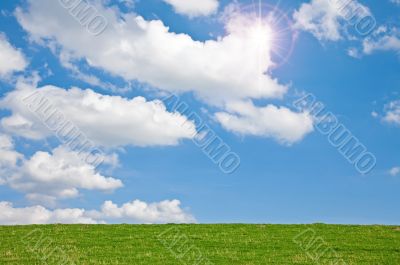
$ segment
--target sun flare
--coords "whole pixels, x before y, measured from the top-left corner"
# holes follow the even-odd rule
[[[266,60],[270,59],[273,63],[274,67],[277,67],[285,63],[286,63],[292,52],[295,40],[296,40],[296,33],[293,29],[291,21],[285,13],[279,10],[278,6],[271,6],[266,4],[260,3],[254,3],[249,6],[242,6],[236,15],[241,17],[242,26],[247,33],[247,41],[250,42],[255,43],[258,48],[258,56],[263,58]],[[268,51],[268,58],[265,57],[265,51]]]

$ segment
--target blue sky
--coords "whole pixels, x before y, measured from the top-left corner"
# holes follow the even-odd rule
[[[9,215],[0,219],[1,224],[42,223],[62,222],[67,223],[127,222],[132,223],[194,222],[205,223],[323,223],[399,224],[400,147],[400,4],[395,1],[351,1],[351,10],[363,10],[361,19],[369,15],[376,23],[367,34],[362,34],[331,5],[334,0],[262,1],[262,16],[257,18],[258,1],[169,1],[165,0],[119,1],[86,1],[87,7],[94,7],[107,24],[104,31],[95,36],[56,0],[1,2],[0,37],[0,155],[0,209]],[[80,160],[44,126],[42,121],[27,111],[18,99],[36,91],[49,98],[107,157],[114,160],[99,168],[94,168]],[[313,94],[376,157],[376,166],[366,174],[360,174],[316,128],[317,118],[310,115],[309,109],[295,109],[292,102],[308,93]],[[170,94],[174,94],[205,122],[240,159],[240,166],[231,174],[226,174],[191,140],[193,131],[199,131],[191,122],[189,115],[153,102]],[[185,127],[175,121],[183,119],[192,126]],[[257,42],[264,45],[256,52]],[[287,58],[283,63],[279,56]],[[140,97],[144,102],[134,101]]]

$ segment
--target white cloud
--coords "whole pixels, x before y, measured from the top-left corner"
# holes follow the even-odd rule
[[[393,167],[393,168],[389,170],[389,174],[392,176],[396,176],[400,174],[400,167]]]
[[[396,100],[389,103],[385,106],[385,113],[383,119],[386,122],[395,124],[400,125],[400,100]]]
[[[359,58],[361,57],[360,53],[358,49],[353,47],[354,48],[350,48],[347,50],[347,54],[351,57],[355,58]]]
[[[142,96],[130,99],[117,96],[110,96],[99,94],[91,90],[83,90],[76,88],[66,90],[53,86],[48,86],[40,88],[35,88],[25,84],[17,84],[17,89],[9,93],[0,103],[0,108],[11,110],[12,115],[1,119],[1,125],[5,131],[30,139],[43,139],[55,135],[36,116],[28,107],[43,98],[47,99],[64,117],[57,128],[63,128],[63,124],[69,121],[76,127],[85,134],[87,139],[94,142],[95,146],[117,147],[129,145],[142,146],[177,145],[181,139],[191,139],[196,132],[195,125],[180,114],[168,112],[161,101],[147,101]],[[43,113],[45,108],[43,107],[37,112],[41,116],[46,117]],[[186,127],[178,125],[186,122]],[[25,103],[22,99],[26,99]]]
[[[347,1],[341,0],[312,0],[308,3],[303,3],[298,10],[294,12],[293,16],[295,23],[295,27],[304,31],[310,32],[312,34],[319,40],[324,41],[337,41],[349,37],[346,28],[350,24],[345,18],[354,18],[356,16],[365,16],[371,14],[369,8],[361,4],[356,0]]]
[[[52,153],[38,151],[27,160],[22,154],[15,151],[13,146],[7,141],[0,141],[6,143],[5,147],[0,147],[0,171],[2,174],[2,184],[5,184],[18,191],[25,193],[27,198],[31,201],[37,201],[45,203],[48,205],[54,205],[57,199],[65,199],[77,197],[80,189],[93,190],[99,190],[105,192],[110,192],[123,186],[122,182],[117,179],[104,176],[96,172],[94,166],[85,162],[77,152],[70,151],[64,147],[59,147],[53,150]],[[1,135],[0,140],[8,137]]]
[[[53,51],[58,50],[64,65],[73,65],[78,60],[85,59],[90,66],[103,69],[128,81],[139,80],[161,90],[177,93],[192,92],[208,104],[215,105],[225,110],[231,102],[244,101],[251,101],[255,99],[282,98],[288,90],[288,86],[280,84],[278,80],[272,77],[269,73],[274,64],[271,55],[274,44],[274,32],[271,26],[270,16],[259,23],[257,14],[245,13],[234,7],[223,16],[227,34],[215,40],[195,41],[189,35],[172,33],[160,20],[147,21],[133,13],[123,14],[116,9],[97,6],[98,11],[107,18],[109,26],[100,36],[92,36],[71,17],[68,12],[53,1],[45,0],[30,0],[27,10],[18,9],[16,13],[19,22],[35,41],[53,47]],[[238,130],[244,134],[253,134],[273,137],[283,142],[296,142],[311,130],[308,123],[291,133],[287,132],[288,128],[294,128],[299,125],[299,119],[306,122],[302,115],[272,105],[268,106],[267,125],[258,122],[256,130]],[[97,134],[108,130],[93,122],[93,131],[88,127],[88,137],[99,142],[110,142],[115,145],[128,142],[135,132],[128,129],[113,130],[109,134],[123,133],[111,139],[107,133]],[[11,123],[23,129],[30,126],[23,121],[24,116],[15,116]],[[227,118],[228,113],[216,115]],[[189,136],[185,133],[178,136],[185,138]],[[236,131],[225,124],[226,129]],[[111,128],[122,128],[117,125]],[[159,132],[166,132],[162,128]],[[161,136],[154,139],[163,139]],[[253,123],[258,121],[253,118]],[[146,137],[152,134],[146,133]],[[129,133],[126,137],[124,132]]]
[[[20,156],[14,149],[14,144],[12,138],[9,136],[4,134],[0,134],[0,165],[2,165],[15,166]]]
[[[121,205],[120,207],[111,201],[106,201],[103,205],[101,209],[101,216],[106,219],[112,219],[132,220],[143,223],[170,223],[174,222],[183,223],[191,223],[196,222],[194,218],[183,210],[182,210],[180,206],[181,202],[179,200],[163,201],[155,203],[148,203],[137,200],[130,202]]]
[[[27,10],[18,9],[15,14],[19,22],[30,35],[31,39],[59,50],[73,63],[78,60],[84,59],[90,66],[103,69],[112,74],[123,77],[126,81],[139,80],[159,89],[175,92],[193,92],[208,103],[222,104],[231,100],[255,98],[278,98],[283,96],[287,90],[286,86],[279,84],[277,80],[266,74],[273,64],[271,57],[271,40],[273,33],[268,23],[259,24],[257,18],[251,15],[246,16],[238,13],[231,17],[226,23],[226,35],[215,40],[210,40],[202,42],[193,40],[189,35],[172,33],[160,20],[147,21],[133,13],[123,14],[116,9],[97,6],[98,12],[106,17],[109,26],[100,36],[94,36],[88,33],[57,1],[47,0],[29,0]]]
[[[93,219],[89,217],[85,217],[85,211],[81,209],[60,209],[52,211],[47,209],[42,206],[36,206],[20,208],[14,208],[12,203],[2,201],[4,202],[0,202],[0,212],[2,213],[0,216],[0,225],[18,225],[39,224],[62,223],[74,224],[78,223],[91,224],[95,224],[98,222]]]
[[[4,78],[7,77],[14,72],[21,71],[25,69],[28,64],[24,56],[21,51],[12,46],[8,41],[4,34],[0,32],[0,77]]]
[[[17,166],[17,162],[24,157],[23,156],[23,155],[19,153],[14,150],[14,144],[12,138],[6,135],[0,133],[0,185],[2,185],[6,183],[6,176],[11,174],[12,170]]]
[[[79,223],[88,224],[106,223],[106,220],[115,223],[119,223],[123,222],[130,223],[192,223],[196,222],[195,218],[190,214],[180,208],[180,201],[176,200],[158,202],[154,203],[148,203],[136,200],[125,204],[120,208],[112,202],[108,201],[103,204],[101,211],[80,209],[59,209],[51,210],[47,209],[42,206],[35,206],[19,208],[14,207],[12,203],[8,202],[0,202],[0,224],[5,225],[47,224],[59,223],[70,224],[75,224]]]
[[[371,54],[377,51],[394,51],[400,54],[400,33],[399,29],[395,28],[388,29],[388,28],[383,26],[375,30],[372,35],[367,38],[363,41],[363,52],[366,54]]]
[[[177,13],[187,15],[190,17],[205,16],[210,15],[216,12],[218,8],[219,4],[218,0],[200,0],[202,1],[196,0],[162,0],[165,2],[173,6],[173,7]]]
[[[400,0],[391,0],[389,1],[395,4],[400,5]]]
[[[264,107],[256,107],[250,102],[237,102],[228,106],[228,110],[233,114],[222,112],[216,114],[216,119],[228,130],[241,134],[275,138],[280,142],[286,144],[291,144],[304,138],[305,135],[313,131],[313,118],[307,113],[296,113],[287,108],[283,107],[279,108],[275,106],[271,105]]]

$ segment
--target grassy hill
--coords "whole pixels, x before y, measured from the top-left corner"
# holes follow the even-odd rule
[[[338,264],[400,264],[400,228],[388,226],[345,226],[316,224],[314,225],[95,225],[64,225],[0,227],[0,264],[145,264],[154,265],[185,264],[189,265],[234,264]]]

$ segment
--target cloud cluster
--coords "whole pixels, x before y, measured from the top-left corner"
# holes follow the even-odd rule
[[[0,202],[0,211],[3,213],[0,217],[0,225],[17,225],[40,224],[63,223],[73,224],[77,223],[92,224],[98,223],[93,219],[89,217],[84,216],[85,211],[81,209],[60,209],[52,211],[47,209],[42,206],[36,206],[20,208],[14,208],[12,203],[2,201],[4,202]]]
[[[49,210],[42,206],[35,206],[19,208],[14,207],[12,203],[4,201],[0,202],[0,225],[7,225],[50,224],[54,223],[73,224],[94,224],[111,222],[142,223],[195,223],[196,219],[192,215],[180,208],[180,201],[176,200],[148,203],[138,200],[124,204],[120,209],[117,205],[110,201],[104,203],[101,211],[80,209],[75,208],[71,209],[61,209]]]
[[[286,86],[279,84],[277,80],[265,74],[273,64],[270,57],[272,31],[267,23],[262,24],[258,23],[257,16],[250,15],[236,14],[226,22],[226,35],[215,40],[197,41],[187,34],[179,34],[172,32],[159,20],[148,21],[136,14],[123,14],[116,9],[103,6],[97,6],[98,12],[107,19],[109,26],[103,33],[98,36],[90,35],[57,1],[47,0],[29,0],[27,10],[17,9],[16,16],[22,27],[28,32],[31,39],[41,44],[48,45],[63,59],[65,64],[73,64],[77,61],[82,60],[86,61],[90,66],[102,69],[114,75],[122,77],[126,80],[137,80],[163,90],[174,92],[193,92],[208,103],[215,104],[222,104],[232,99],[263,98],[281,98],[287,90]]]
[[[12,46],[8,41],[5,35],[0,32],[0,78],[6,78],[14,72],[21,71],[25,69],[28,63],[21,51]]]
[[[298,10],[294,12],[293,16],[295,23],[295,27],[301,30],[309,32],[320,41],[336,41],[350,37],[346,29],[349,24],[352,20],[360,18],[360,16],[365,16],[372,15],[368,7],[360,3],[356,0],[347,1],[339,0],[312,0],[308,3],[303,3]]]
[[[56,135],[44,123],[44,117],[53,117],[47,107],[41,107],[33,114],[31,107],[42,106],[41,102],[47,102],[61,113],[65,119],[59,119],[60,123],[71,122],[97,145],[113,148],[129,145],[141,146],[176,145],[180,140],[193,137],[196,132],[194,124],[181,114],[168,112],[161,101],[147,101],[141,97],[130,99],[117,96],[107,96],[96,93],[91,90],[83,90],[76,88],[66,90],[58,87],[50,86],[39,88],[25,82],[19,82],[16,89],[8,93],[0,102],[0,108],[6,109],[11,112],[10,116],[3,117],[0,122],[2,129],[11,135],[36,140],[45,139]],[[74,198],[80,195],[80,190],[93,190],[105,192],[111,192],[123,186],[121,180],[111,177],[107,177],[97,172],[95,165],[89,163],[82,159],[85,151],[71,150],[64,146],[57,147],[50,152],[38,151],[28,157],[16,151],[11,136],[0,134],[0,184],[7,185],[17,191],[24,193],[29,201],[54,206],[58,200]],[[155,206],[149,205],[150,210],[146,210],[151,216],[152,220],[168,220],[168,216],[163,215],[162,207],[152,211]],[[119,160],[113,155],[104,159],[104,163],[114,166]],[[130,211],[126,211],[126,218],[137,218],[129,215]],[[64,128],[63,124],[56,127]],[[143,221],[151,220],[144,217]],[[136,220],[141,220],[139,215]],[[159,211],[159,215],[153,215]]]
[[[400,53],[400,30],[394,27],[390,28],[386,26],[376,27],[376,23],[369,8],[355,0],[350,1],[336,0],[312,0],[308,3],[303,3],[299,9],[294,12],[293,16],[295,23],[295,27],[301,30],[309,32],[320,41],[359,40],[362,47],[352,47],[347,50],[348,55],[355,58],[359,58],[364,54],[368,55],[378,51],[392,51]],[[366,37],[361,40],[349,33],[348,26],[352,26],[359,31],[359,34]],[[399,0],[390,0],[395,4]]]
[[[360,44],[355,47],[351,47],[347,49],[347,54],[352,57],[356,58],[360,58],[364,55],[369,55],[378,51],[393,51],[400,54],[400,31],[395,27],[382,26],[377,27],[376,22],[369,8],[355,0],[350,1],[336,0],[312,0],[308,3],[303,3],[298,10],[294,12],[293,17],[295,21],[295,27],[301,30],[309,32],[320,41],[358,40]],[[349,32],[349,26],[352,26],[359,35],[365,37],[361,39]],[[395,4],[399,0],[390,0]]]
[[[102,69],[128,80],[138,80],[161,90],[177,93],[194,92],[196,96],[206,103],[220,107],[229,115],[228,104],[239,101],[247,102],[255,99],[282,98],[288,90],[287,86],[282,84],[268,73],[274,65],[271,56],[274,34],[271,24],[267,19],[259,21],[256,14],[233,11],[225,15],[226,34],[214,40],[200,41],[193,40],[189,35],[171,32],[160,20],[147,21],[142,17],[135,14],[123,14],[114,9],[98,5],[97,10],[108,19],[109,26],[101,35],[93,37],[71,18],[68,11],[60,7],[57,2],[46,0],[29,0],[27,10],[18,9],[15,13],[20,24],[29,34],[31,39],[39,43],[58,48],[54,49],[65,65],[74,65],[75,61],[85,60],[90,66]],[[280,119],[278,115],[286,115],[290,110],[267,113],[261,109],[257,112],[262,115],[261,119],[252,121],[260,128],[258,134],[289,142],[302,138],[309,130],[302,130],[309,124],[303,124],[299,130],[305,132],[300,136],[286,136],[292,132],[286,131],[282,123],[265,127],[264,122],[271,124]],[[295,122],[288,128],[297,126],[301,120],[288,119]],[[293,112],[290,116],[299,117],[305,115]],[[205,1],[195,1],[199,5],[204,5]],[[191,1],[185,1],[185,5],[190,5]],[[273,127],[281,127],[278,131]],[[126,139],[122,137],[118,141]],[[41,22],[46,19],[46,23]]]
[[[215,115],[217,121],[226,129],[240,134],[274,138],[284,144],[291,144],[300,140],[313,130],[313,121],[306,112],[298,113],[286,108],[272,105],[256,106],[253,102],[258,99],[282,99],[289,87],[280,83],[270,72],[274,64],[271,55],[275,37],[270,21],[259,20],[255,14],[232,11],[224,14],[225,32],[223,36],[199,42],[186,34],[172,32],[161,20],[147,20],[134,13],[124,13],[107,1],[94,2],[98,14],[106,18],[108,27],[99,36],[92,35],[79,23],[86,19],[84,10],[68,10],[57,1],[47,0],[27,0],[27,8],[17,8],[14,14],[32,42],[48,47],[59,59],[62,65],[71,71],[73,75],[97,86],[110,86],[92,73],[88,74],[80,71],[83,64],[121,78],[128,82],[138,81],[158,90],[177,93],[193,92],[197,98],[220,109]],[[129,98],[99,94],[89,89],[83,90],[75,87],[68,89],[52,86],[39,87],[19,81],[15,89],[0,100],[0,108],[11,112],[0,120],[0,129],[10,135],[35,140],[44,140],[54,136],[54,131],[50,130],[37,116],[47,116],[49,109],[43,108],[34,114],[28,105],[34,102],[47,101],[61,113],[63,122],[69,121],[97,146],[112,148],[131,146],[149,147],[177,145],[181,140],[193,138],[196,133],[195,124],[183,115],[176,112],[168,112],[161,101],[148,101],[142,97]],[[77,198],[82,190],[94,190],[111,192],[123,186],[119,179],[102,175],[91,165],[82,160],[77,153],[62,146],[50,151],[38,151],[29,156],[16,152],[11,137],[0,134],[0,183],[25,194],[31,202],[55,206],[58,199]],[[0,220],[2,224],[66,223],[138,222],[142,223],[195,222],[194,218],[180,207],[180,201],[176,200],[148,203],[136,200],[119,206],[111,201],[105,201],[100,210],[68,209],[49,210],[41,206],[18,208],[7,202],[0,202],[0,211],[6,213]],[[174,7],[176,12],[192,17],[209,15],[217,11],[219,4],[217,0],[192,1],[163,0]],[[5,47],[14,51],[13,57],[18,58],[19,51],[7,43]],[[26,62],[6,72],[16,71],[26,67]],[[133,1],[122,1],[132,7]]]
[[[135,220],[136,222],[147,223],[192,223],[197,221],[190,215],[180,208],[180,200],[168,200],[155,203],[146,203],[136,199],[135,201],[129,202],[119,206],[111,201],[107,201],[102,205],[100,215],[103,218],[107,220]]]
[[[64,122],[69,121],[81,131],[97,146],[118,147],[130,145],[139,146],[153,146],[176,145],[182,139],[191,139],[196,132],[195,125],[180,114],[168,112],[161,101],[147,101],[142,96],[130,99],[117,96],[110,96],[99,94],[91,90],[82,90],[78,88],[65,89],[53,86],[48,86],[37,88],[20,83],[15,90],[6,95],[4,99],[0,100],[0,108],[10,110],[12,114],[0,121],[2,128],[9,133],[31,139],[44,139],[55,134],[36,117],[46,110],[42,108],[34,114],[28,106],[41,101],[46,100],[65,117]],[[184,123],[188,126],[177,126]]]
[[[0,183],[9,186],[13,189],[24,193],[30,201],[38,201],[50,205],[54,205],[57,200],[78,197],[80,189],[91,190],[97,190],[105,192],[110,192],[123,186],[120,180],[110,177],[106,177],[96,172],[94,166],[87,163],[81,159],[78,153],[69,150],[62,146],[54,149],[51,153],[39,151],[35,153],[28,159],[22,154],[15,151],[11,138],[5,135],[0,135],[0,170],[1,176]]]
[[[171,5],[174,9],[176,13],[186,15],[190,17],[206,16],[215,13],[218,9],[219,4],[218,0],[201,0],[203,1],[195,0],[162,0],[165,2]]]
[[[385,26],[381,26],[374,31],[368,38],[364,39],[363,44],[363,52],[366,54],[371,54],[378,51],[392,51],[397,52],[400,56],[400,30],[396,28],[389,28]]]
[[[383,119],[386,122],[398,125],[400,125],[400,100],[394,100],[396,101],[389,102],[385,107],[385,113]]]

